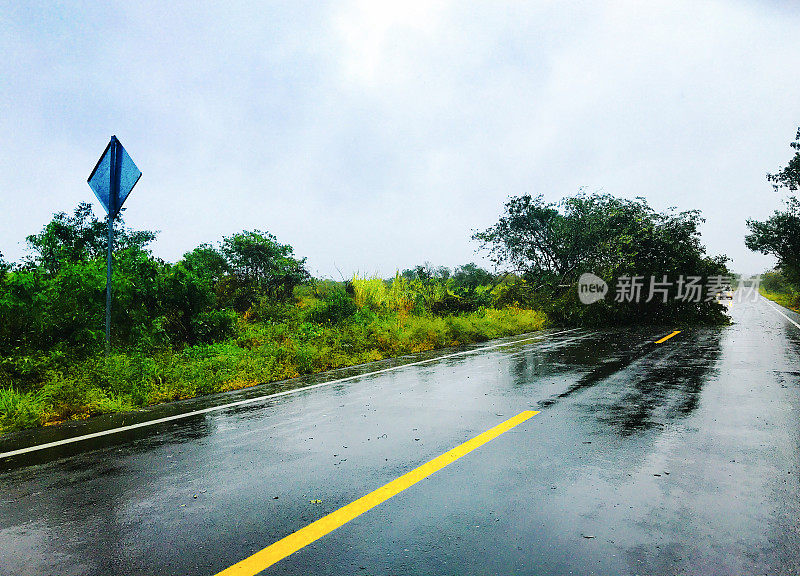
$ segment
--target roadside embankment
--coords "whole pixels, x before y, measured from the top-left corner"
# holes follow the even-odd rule
[[[485,341],[490,339],[541,330],[546,325],[546,316],[538,311],[509,307],[442,316],[388,313],[336,323],[290,322],[281,323],[240,321],[235,337],[216,343],[190,346],[177,350],[139,352],[135,350],[114,352],[107,358],[99,354],[73,362],[53,353],[25,359],[32,380],[23,388],[10,384],[0,388],[0,433],[85,418],[98,414],[129,411],[140,407],[242,388],[413,353]]]
[[[773,301],[780,305],[796,312],[800,313],[800,294],[792,292],[775,292],[764,290],[763,287],[760,291],[761,295],[768,299]]]

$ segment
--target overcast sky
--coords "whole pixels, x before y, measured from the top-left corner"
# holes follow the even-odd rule
[[[125,205],[128,225],[161,231],[153,252],[172,262],[194,246],[246,229],[264,229],[295,248],[316,275],[389,274],[425,261],[450,267],[477,259],[470,234],[495,222],[507,197],[531,192],[555,201],[584,187],[626,197],[645,196],[654,208],[700,209],[707,220],[702,234],[709,253],[731,255],[736,271],[756,272],[772,265],[772,259],[748,252],[743,243],[746,218],[763,219],[782,204],[764,176],[788,163],[800,113],[800,2],[736,1],[599,2],[303,2],[233,3],[166,2],[74,3],[0,2],[0,251],[11,261],[23,257],[25,236],[38,231],[56,211],[71,211],[81,200],[103,212],[85,181],[112,134],[116,134],[144,174]]]

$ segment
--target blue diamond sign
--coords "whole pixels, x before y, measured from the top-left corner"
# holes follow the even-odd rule
[[[108,214],[113,217],[117,215],[131,191],[138,181],[142,174],[116,137],[112,136],[109,143],[97,164],[88,178],[88,183]]]

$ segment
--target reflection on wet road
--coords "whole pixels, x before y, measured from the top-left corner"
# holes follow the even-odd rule
[[[800,420],[800,330],[761,301],[734,303],[731,327],[689,328],[662,344],[653,344],[676,327],[573,331],[506,345],[214,412],[0,461],[0,574],[214,574],[527,409],[542,412],[267,569],[264,574],[667,574],[799,573],[800,569]],[[42,441],[115,424],[111,419],[43,434]],[[206,399],[154,411],[194,410],[221,399]],[[25,444],[34,440],[28,434],[14,440]],[[13,448],[7,439],[0,452]]]

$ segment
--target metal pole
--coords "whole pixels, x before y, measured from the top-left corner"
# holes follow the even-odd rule
[[[112,136],[111,141],[110,176],[109,199],[108,224],[107,276],[106,299],[106,339],[105,346],[106,356],[110,355],[111,321],[112,270],[113,266],[113,224],[115,216],[118,193],[117,148],[116,137]]]
[[[105,330],[106,336],[105,349],[107,357],[110,353],[110,341],[111,319],[111,305],[112,283],[112,276],[113,232],[113,222],[114,218],[110,212],[108,215],[108,240],[107,263],[107,275],[106,298],[106,317]]]

